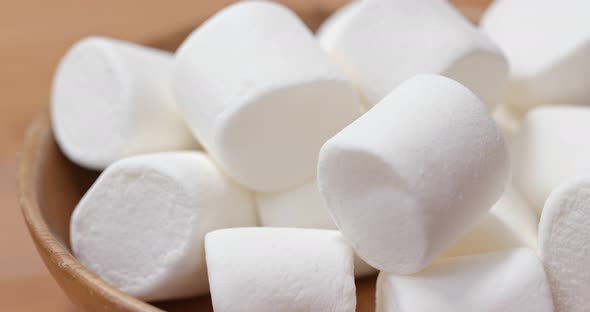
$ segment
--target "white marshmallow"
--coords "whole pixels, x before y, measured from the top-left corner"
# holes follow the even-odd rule
[[[543,210],[539,227],[539,254],[546,268],[554,299],[556,310],[562,312],[578,312],[589,311],[588,298],[590,294],[590,250],[589,246],[590,240],[590,172],[588,171],[566,180],[551,192]]]
[[[514,138],[511,148],[513,152],[513,172],[515,185],[536,210],[540,212],[548,195],[560,182],[584,169],[590,169],[590,145],[587,140],[590,129],[590,107],[561,106],[553,107],[540,107],[533,110],[528,113],[522,123],[518,133]]]
[[[512,143],[513,137],[517,134],[521,124],[522,118],[507,108],[507,105],[499,105],[493,113],[493,117],[499,127],[502,131],[506,140],[509,144]]]
[[[484,218],[461,239],[444,253],[444,257],[452,257],[493,252],[518,247],[530,247],[536,250],[537,244],[538,222],[538,218],[534,211],[516,190],[509,184],[504,193]]]
[[[511,67],[511,80],[508,90],[508,102],[514,110],[522,113],[536,105],[562,103],[579,103],[590,104],[590,34],[590,0],[567,0],[563,1],[547,0],[495,0],[482,18],[481,27],[504,51]]]
[[[331,31],[320,37],[323,46],[348,75],[350,79],[358,85],[369,108],[376,104],[394,88],[405,80],[417,74],[440,74],[459,81],[476,93],[491,110],[500,100],[508,74],[508,65],[500,50],[446,1],[434,0],[366,0],[349,10],[336,22],[329,24]]]
[[[346,26],[348,19],[354,18],[356,12],[361,6],[361,0],[353,0],[340,8],[326,19],[320,26],[317,31],[316,34],[321,46],[327,51],[333,50],[335,45],[342,34],[341,33]]]
[[[328,209],[325,205],[317,187],[317,182],[314,178],[313,180],[298,187],[291,190],[274,193],[256,193],[256,200],[260,225],[270,227],[314,228],[319,229],[336,230],[337,228],[329,213]],[[355,254],[354,261],[355,277],[368,276],[378,271],[369,265]]]
[[[219,228],[257,225],[252,195],[221,174],[207,156],[198,152],[178,152],[137,156],[118,161],[106,169],[78,204],[72,215],[70,232],[72,249],[78,260],[97,275],[115,287],[133,296],[146,300],[159,300],[183,297],[206,293],[208,289],[204,250],[204,235],[208,232]]]
[[[269,228],[243,228],[222,230],[207,234],[205,244],[211,294],[214,310],[220,312],[280,311],[284,312],[313,311],[327,311],[339,312],[354,311],[356,303],[352,250],[342,239],[338,231],[306,229]]]
[[[355,91],[322,50],[313,35],[293,13],[281,6],[268,2],[242,2],[228,7],[207,21],[189,36],[177,52],[173,81],[175,94],[193,131],[228,174],[242,184],[252,189],[268,192],[284,190],[301,184],[315,176],[318,151],[324,142],[360,114],[360,103]]]
[[[328,141],[321,149],[318,170],[318,187],[339,228],[361,258],[371,265],[383,271],[406,274],[419,271],[456,241],[486,213],[502,194],[509,172],[509,157],[501,134],[485,107],[474,94],[458,83],[442,76],[422,75],[411,79],[402,84],[373,108]]]
[[[377,281],[376,308],[377,312],[492,312],[510,311],[527,312],[553,312],[553,307],[551,294],[543,267],[533,250],[528,248],[519,248],[495,253],[453,258],[440,261],[423,271],[413,276],[398,276],[381,272]]]
[[[346,24],[349,18],[353,18],[356,12],[361,5],[362,0],[352,0],[337,10],[331,15],[321,24],[316,33],[316,37],[321,47],[328,52],[333,50],[333,46],[338,42],[342,30]],[[361,103],[361,113],[368,111],[367,105],[363,100]],[[361,90],[355,88],[358,98],[362,98]]]
[[[272,193],[256,193],[256,200],[258,211],[259,221],[262,226],[281,227],[309,228],[324,229],[337,229],[318,191],[316,179],[313,180],[293,189],[287,191]]]
[[[170,53],[112,39],[96,37],[90,37],[77,42],[62,59],[56,71],[52,88],[51,107],[52,122],[55,135],[61,149],[71,160],[82,166],[92,169],[102,169],[117,160],[132,155],[160,151],[188,149],[198,147],[176,106],[169,88],[172,65],[172,57]]]

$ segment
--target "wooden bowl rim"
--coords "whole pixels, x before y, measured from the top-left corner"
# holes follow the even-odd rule
[[[27,226],[37,249],[46,262],[46,266],[54,266],[70,278],[78,280],[80,285],[84,285],[90,296],[102,297],[116,305],[119,309],[127,311],[154,311],[163,311],[147,303],[126,294],[111,286],[83,266],[56,238],[49,229],[42,212],[40,206],[38,193],[43,164],[42,154],[45,146],[52,143],[52,131],[48,112],[44,112],[35,119],[26,131],[24,143],[21,151],[17,176],[19,204]],[[56,273],[50,270],[51,274],[57,279]],[[66,291],[71,300],[75,301]]]

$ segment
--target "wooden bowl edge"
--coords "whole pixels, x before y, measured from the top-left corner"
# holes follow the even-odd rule
[[[24,142],[20,155],[17,173],[17,181],[18,199],[24,219],[35,246],[43,261],[53,277],[71,300],[81,307],[86,307],[103,308],[115,304],[117,310],[142,312],[149,311],[163,311],[151,305],[130,296],[114,288],[88,270],[59,242],[55,239],[43,217],[39,204],[39,194],[37,193],[40,175],[42,171],[42,155],[45,145],[51,142],[52,134],[48,112],[44,112],[32,122],[26,132]],[[93,299],[88,302],[81,302],[79,297]],[[77,285],[84,285],[84,289],[71,289]],[[84,296],[73,296],[77,292],[85,292]]]

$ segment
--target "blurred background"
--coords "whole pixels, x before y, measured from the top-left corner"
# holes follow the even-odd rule
[[[27,126],[40,112],[48,111],[48,102],[53,71],[60,58],[73,43],[88,35],[102,35],[159,47],[172,49],[193,29],[201,22],[216,11],[234,1],[224,0],[179,0],[175,1],[125,0],[80,1],[68,0],[36,1],[31,0],[17,1],[0,0],[0,256],[0,311],[76,311],[46,270],[36,252],[29,236],[19,209],[16,191],[16,171],[21,143]],[[299,12],[313,12],[315,17],[309,26],[314,30],[326,16],[347,1],[343,0],[282,0],[281,2]],[[490,0],[452,0],[470,20],[476,21]]]

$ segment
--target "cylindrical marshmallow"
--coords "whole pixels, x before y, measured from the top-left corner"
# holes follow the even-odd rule
[[[317,179],[313,180],[293,189],[286,191],[274,193],[257,193],[255,194],[258,211],[258,217],[261,226],[271,227],[312,228],[319,229],[336,230],[337,228],[331,216],[328,209],[325,205],[317,187]],[[355,254],[354,261],[355,277],[362,277],[375,273],[377,270],[369,265]]]
[[[481,27],[504,51],[511,67],[510,82],[508,89],[508,102],[513,110],[523,113],[528,109],[537,105],[562,103],[567,104],[579,103],[590,104],[590,32],[590,1],[580,0],[557,1],[553,0],[495,0],[482,18]]]
[[[377,312],[492,312],[508,311],[529,312],[553,312],[551,293],[543,267],[533,250],[528,248],[518,248],[510,250],[494,253],[445,259],[434,264],[425,270],[413,276],[398,276],[382,272],[377,279],[376,308]]]
[[[504,89],[508,74],[508,65],[503,55],[494,43],[478,30],[446,1],[434,0],[366,0],[348,10],[335,22],[328,25],[332,31],[326,31],[320,38],[322,45],[360,89],[369,108],[378,102],[400,83],[417,74],[440,74],[459,81],[478,95],[490,110],[499,102]]]
[[[192,130],[228,175],[249,188],[267,192],[285,190],[301,184],[315,176],[318,151],[325,141],[359,115],[360,105],[356,92],[317,43],[313,35],[294,14],[282,6],[268,2],[243,2],[228,7],[207,21],[190,35],[177,52],[173,78],[173,90]]]
[[[484,218],[463,237],[443,254],[444,257],[452,257],[493,252],[518,247],[526,247],[537,248],[538,218],[534,211],[510,183],[507,187],[504,193]]]
[[[353,0],[340,8],[326,19],[320,26],[317,31],[316,34],[321,46],[327,51],[331,51],[341,35],[340,32],[346,28],[346,23],[349,18],[354,18],[356,12],[361,6],[362,0]]]
[[[216,312],[280,311],[284,312],[315,311],[338,312],[355,312],[356,301],[352,249],[341,239],[340,232],[327,230],[276,228],[242,228],[221,230],[207,234],[205,244],[212,303]]]
[[[285,191],[272,193],[266,193],[256,192],[256,199],[259,221],[261,226],[304,228],[329,229],[337,229],[328,210],[325,206],[317,188],[316,178],[306,183],[293,189]]]
[[[539,227],[539,254],[547,272],[553,295],[556,311],[565,312],[583,312],[589,310],[588,297],[590,290],[590,232],[590,170],[566,180],[553,190],[546,202],[542,212]]]
[[[502,104],[496,108],[496,109],[493,113],[493,117],[496,122],[498,126],[502,131],[506,140],[509,145],[511,144],[514,137],[518,132],[520,125],[522,121],[522,116],[520,116],[509,109],[506,104]]]
[[[459,83],[441,76],[421,75],[406,81],[374,107],[327,142],[321,149],[318,167],[318,185],[337,226],[363,260],[382,271],[405,274],[419,271],[461,237],[489,210],[502,194],[509,172],[509,157],[502,135],[485,107],[475,95]]]
[[[590,133],[590,108],[586,107],[564,106],[555,106],[551,107],[540,107],[530,111],[523,121],[518,132],[511,145],[513,165],[513,173],[515,185],[522,193],[525,198],[531,202],[532,206],[540,212],[550,192],[565,179],[585,169],[590,169],[590,145],[587,138]]]
[[[71,218],[70,234],[72,249],[78,260],[94,273],[113,286],[133,296],[146,300],[161,300],[191,296],[206,293],[208,288],[204,248],[204,237],[207,232],[221,228],[256,225],[256,215],[252,195],[224,176],[206,155],[198,152],[176,152],[135,156],[118,161],[104,171],[76,207]]]
[[[170,53],[112,39],[96,37],[90,37],[77,42],[62,59],[55,73],[51,98],[51,113],[54,132],[59,146],[68,158],[80,165],[92,169],[103,169],[115,161],[128,156],[150,152],[191,149],[198,146],[180,114],[169,89],[173,59]]]

